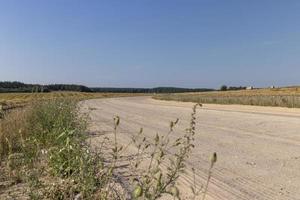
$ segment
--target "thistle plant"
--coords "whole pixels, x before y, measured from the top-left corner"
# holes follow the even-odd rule
[[[133,183],[136,185],[133,191],[133,198],[139,198],[152,200],[157,199],[165,195],[170,195],[176,199],[180,199],[180,195],[176,183],[179,177],[185,170],[186,166],[185,162],[194,147],[193,143],[195,134],[196,112],[197,107],[201,107],[201,104],[196,104],[192,109],[190,125],[183,136],[178,138],[171,143],[169,136],[171,135],[175,127],[179,121],[179,118],[171,122],[169,127],[169,131],[164,137],[157,134],[152,141],[144,137],[140,134],[138,138],[144,138],[140,141],[137,141],[137,137],[134,137],[134,143],[137,148],[137,157],[135,162],[133,171],[137,173],[133,179]],[[141,155],[144,155],[145,153],[149,155],[150,161],[147,162],[148,159],[142,159]]]
[[[210,166],[209,168],[207,181],[204,189],[202,200],[204,200],[206,196],[208,188],[209,183],[212,175],[212,170],[214,165],[217,161],[217,154],[218,153],[214,152],[211,158]]]

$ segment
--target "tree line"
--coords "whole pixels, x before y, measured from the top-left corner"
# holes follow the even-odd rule
[[[5,82],[0,82],[0,92],[4,93],[7,92],[26,92],[24,93],[31,92],[42,92],[61,91],[69,91],[88,92],[92,92],[92,90],[86,86],[73,84],[51,84],[47,85],[33,84],[26,84],[21,82],[13,81],[15,82],[3,81]]]
[[[174,93],[195,92],[199,92],[216,91],[215,89],[205,88],[190,88],[168,87],[143,88],[125,88],[103,87],[88,87],[83,85],[71,84],[50,84],[46,85],[36,84],[26,84],[21,82],[15,81],[12,82],[8,81],[0,81],[0,93],[15,92],[42,92],[61,91],[65,91],[88,92],[97,92],[120,93]],[[243,86],[238,87],[222,85],[219,90],[221,91],[238,90],[244,90],[247,88]]]
[[[220,91],[225,91],[240,90],[244,90],[248,87],[242,86],[237,87],[235,86],[229,86],[229,87],[225,85],[223,85],[220,87]]]
[[[35,84],[26,84],[21,82],[13,81],[15,82],[3,81],[5,82],[0,82],[0,92],[4,93],[7,92],[41,92],[62,91],[66,91],[89,92],[98,92],[121,93],[171,93],[194,92],[201,92],[212,91],[215,89],[203,88],[193,88],[195,89],[189,88],[167,87],[145,88],[120,88],[100,87],[96,87],[90,88],[86,86],[82,85],[70,84],[51,84],[47,85]]]
[[[95,92],[106,92],[125,93],[174,93],[193,92],[198,92],[213,91],[213,89],[203,88],[198,88],[194,89],[188,88],[168,87],[164,87],[148,88],[115,88],[103,87],[99,87],[97,88],[90,88]]]

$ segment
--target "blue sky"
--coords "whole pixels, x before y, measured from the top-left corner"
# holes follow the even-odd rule
[[[0,0],[0,80],[17,80],[29,83],[76,83],[91,86],[140,87],[170,86],[189,87],[218,87],[223,84],[238,86],[242,85],[267,86],[300,85],[300,1],[296,0],[164,0],[86,0],[23,0]]]

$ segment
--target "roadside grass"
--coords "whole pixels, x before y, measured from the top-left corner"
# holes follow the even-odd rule
[[[300,108],[300,88],[296,87],[290,88],[265,89],[263,89],[233,91],[204,92],[198,93],[189,93],[163,94],[154,96],[153,98],[163,100],[170,100],[188,102],[219,104],[234,104],[247,105],[268,106],[281,107]]]
[[[78,195],[86,199],[91,198],[95,192],[100,181],[97,173],[101,168],[101,160],[97,155],[93,155],[89,150],[88,146],[85,142],[86,135],[85,134],[86,126],[85,117],[78,114],[77,101],[66,99],[52,99],[54,100],[36,102],[23,109],[13,111],[6,116],[1,121],[0,144],[1,142],[0,151],[2,169],[7,172],[7,180],[12,182],[11,184],[27,183],[27,195],[32,199],[73,199]]]
[[[1,161],[0,172],[3,176],[0,180],[10,182],[4,187],[0,187],[0,198],[6,199],[11,193],[6,191],[13,186],[21,185],[22,192],[14,195],[15,199],[26,197],[33,199],[137,199],[158,199],[165,195],[169,195],[175,199],[181,199],[177,184],[178,179],[187,167],[185,163],[189,157],[192,150],[195,133],[196,111],[200,104],[195,105],[192,111],[190,125],[181,137],[173,141],[169,138],[179,120],[171,121],[169,132],[163,136],[158,134],[153,138],[146,138],[143,134],[143,128],[134,136],[129,144],[121,146],[118,142],[118,128],[121,120],[117,115],[114,119],[114,127],[113,138],[107,138],[111,145],[107,147],[109,152],[93,151],[88,142],[86,132],[88,117],[79,111],[78,101],[70,98],[53,98],[49,100],[32,102],[22,109],[15,109],[8,113],[4,113],[4,117],[0,121],[1,125],[0,134],[0,156]],[[126,152],[126,148],[131,145],[135,145],[137,152],[132,157],[130,170],[131,176],[132,193],[123,194],[115,189],[118,182],[118,168]],[[216,160],[216,154],[214,154],[209,171],[208,179],[205,187],[200,187],[198,182],[190,187],[199,189],[190,190],[195,199],[201,196],[204,200],[212,170]]]

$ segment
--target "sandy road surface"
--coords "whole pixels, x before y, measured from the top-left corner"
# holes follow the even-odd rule
[[[204,183],[207,175],[208,161],[210,156],[215,150],[218,154],[218,161],[214,169],[213,176],[208,193],[208,199],[225,200],[251,200],[255,199],[264,200],[300,200],[300,109],[276,108],[248,106],[224,105],[204,105],[203,109],[199,110],[197,116],[197,123],[196,146],[187,168],[193,167],[197,169],[197,174],[196,178],[198,183]],[[90,111],[91,122],[90,131],[99,134],[112,133],[112,117],[118,114],[121,118],[120,142],[128,143],[130,134],[138,131],[140,127],[144,127],[145,133],[150,136],[156,133],[166,133],[169,127],[169,122],[177,118],[181,119],[174,134],[180,134],[189,124],[192,103],[172,102],[154,100],[149,97],[131,97],[129,98],[119,98],[92,100],[84,101],[82,108]],[[192,180],[191,171],[189,170],[180,180],[180,191],[186,195],[190,194],[189,186]],[[100,142],[96,137],[92,140],[95,146]]]

